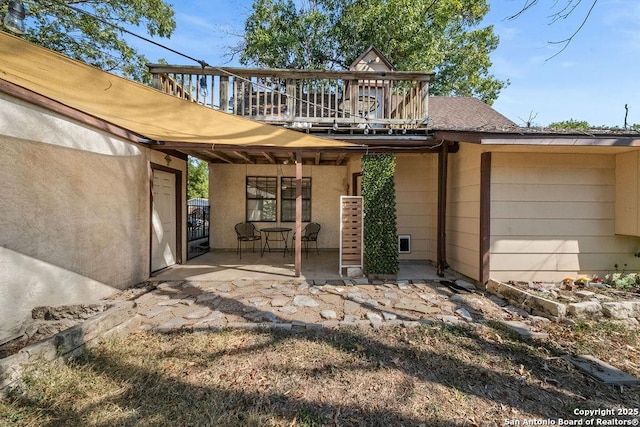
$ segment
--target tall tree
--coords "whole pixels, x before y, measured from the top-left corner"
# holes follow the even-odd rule
[[[28,16],[27,30],[24,37],[31,41],[105,70],[118,72],[125,76],[142,81],[147,59],[126,42],[121,31],[112,25],[128,28],[135,27],[143,27],[150,36],[170,37],[175,28],[174,12],[171,5],[161,0],[107,0],[103,1],[81,0],[23,0]],[[83,10],[98,18],[76,11],[68,6]]]
[[[506,83],[497,79],[488,72],[491,65],[489,53],[497,47],[499,41],[491,26],[479,27],[489,8],[487,0],[311,0],[298,8],[293,0],[256,0],[253,5],[253,11],[246,21],[244,42],[235,50],[243,64],[275,68],[344,69],[371,44],[377,46],[399,70],[434,71],[436,75],[431,84],[431,93],[437,95],[475,96],[491,104]]]
[[[189,157],[187,168],[187,199],[202,198],[209,199],[208,184],[208,163],[192,157]]]

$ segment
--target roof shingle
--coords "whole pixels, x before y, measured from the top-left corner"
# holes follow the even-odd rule
[[[495,131],[500,130],[512,129],[518,127],[515,123],[496,111],[490,106],[478,99],[471,97],[455,97],[433,96],[429,98],[429,127],[434,130],[491,130]]]

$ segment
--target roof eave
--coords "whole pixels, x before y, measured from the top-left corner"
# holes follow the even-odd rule
[[[434,135],[436,140],[447,140],[479,144],[484,145],[515,145],[522,146],[526,145],[537,146],[581,146],[630,147],[640,147],[640,133],[634,134],[626,133],[592,134],[588,135],[584,134],[558,133],[552,133],[554,132],[530,134],[518,132],[489,132],[474,130],[434,130]]]

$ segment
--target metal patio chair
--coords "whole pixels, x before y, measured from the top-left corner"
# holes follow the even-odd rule
[[[255,242],[257,241],[261,242],[262,238],[261,234],[257,231],[255,225],[252,223],[246,222],[235,224],[235,229],[237,236],[237,254],[239,254],[241,260],[242,256],[242,242],[252,242],[252,252],[255,252]]]
[[[311,242],[315,243],[316,253],[319,254],[318,245],[317,246],[318,235],[321,228],[320,224],[316,223],[309,223],[303,229],[301,237],[302,247],[305,253],[306,257],[308,257],[308,253],[309,245]],[[295,232],[293,238],[293,242],[292,246],[295,250]]]

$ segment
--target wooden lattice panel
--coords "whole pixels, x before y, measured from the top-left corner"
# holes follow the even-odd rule
[[[341,208],[340,263],[340,273],[342,276],[342,269],[349,267],[363,267],[363,200],[361,196],[341,196]]]

